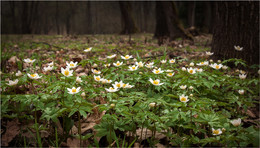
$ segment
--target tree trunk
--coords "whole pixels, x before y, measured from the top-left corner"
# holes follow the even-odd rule
[[[259,64],[259,2],[248,1],[246,2],[215,2],[215,18],[213,32],[213,36],[212,47],[211,51],[214,52],[213,59],[217,60],[218,59],[240,58],[246,61],[248,65],[255,64]],[[243,51],[238,51],[234,49],[234,45],[238,46],[243,47]]]
[[[120,9],[122,17],[123,29],[121,32],[121,34],[130,34],[138,32],[138,30],[132,14],[132,3],[127,1],[119,1]]]
[[[195,11],[196,5],[194,0],[193,2],[189,2],[188,5],[188,21],[189,27],[190,27],[194,26],[195,28]]]
[[[87,24],[88,28],[87,26],[87,32],[88,34],[92,34],[93,33],[92,28],[92,22],[93,24],[92,20],[91,5],[91,1],[87,1],[86,4],[87,2],[87,13],[86,11],[87,15]]]
[[[59,4],[58,3],[60,2],[56,1],[56,5],[55,16],[55,20],[57,32],[58,36],[60,33],[60,25],[58,19],[59,21]]]
[[[212,16],[212,2],[204,2],[204,7],[203,11],[204,9],[203,15],[204,13],[204,17],[203,24],[204,24],[202,30],[203,32],[207,33],[211,33],[212,29],[211,29],[212,27],[211,26],[212,18],[211,20]]]
[[[165,38],[166,37],[170,39],[171,40],[173,40],[177,38],[183,38],[192,39],[192,35],[186,32],[185,31],[183,26],[180,20],[179,20],[175,4],[174,2],[166,1],[164,2],[156,1],[156,28],[155,32],[154,37],[158,38],[158,41],[159,45],[162,44],[161,38]]]
[[[16,21],[15,12],[16,7],[15,6],[15,2],[14,1],[10,1],[9,3],[10,5],[12,17],[12,19],[13,25],[12,23],[13,27],[13,33],[12,31],[13,34],[17,33]]]

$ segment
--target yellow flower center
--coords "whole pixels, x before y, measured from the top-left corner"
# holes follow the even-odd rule
[[[133,70],[137,69],[135,68],[137,67],[132,67]]]
[[[35,74],[31,74],[31,77],[35,77],[37,75]]]
[[[115,89],[111,87],[110,90],[114,90]]]
[[[204,62],[201,62],[201,64],[204,64]]]
[[[31,58],[30,61],[32,61]]]
[[[170,73],[167,75],[171,76],[174,74]]]
[[[193,70],[189,70],[189,73],[193,73]]]
[[[219,130],[213,130],[213,133],[217,135],[218,133],[219,135]]]
[[[159,83],[159,81],[158,80],[155,80],[154,79],[153,84],[158,85]]]
[[[69,65],[73,67],[74,65],[75,64],[71,64]]]
[[[121,84],[119,83],[115,85],[119,88],[121,87]]]
[[[216,69],[219,69],[219,67],[220,66],[216,65]]]
[[[158,70],[156,70],[155,73],[157,74],[161,71]]]
[[[100,81],[100,78],[98,77],[95,78],[97,79],[95,80]]]
[[[69,71],[67,70],[65,70],[64,73],[65,76],[68,76],[69,75]]]
[[[174,60],[169,61],[172,63],[174,63]]]
[[[180,100],[183,102],[185,102],[187,99],[184,97],[183,96]]]
[[[119,64],[121,63],[116,63],[117,66],[121,65]]]
[[[130,57],[127,55],[124,57],[127,59]]]
[[[126,87],[126,84],[123,84],[123,87]]]
[[[75,93],[76,91],[76,89],[72,89],[72,92]]]
[[[98,73],[100,71],[94,70],[95,73]]]

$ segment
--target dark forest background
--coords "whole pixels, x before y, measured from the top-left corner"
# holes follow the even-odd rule
[[[59,1],[50,2],[38,1],[6,1],[1,3],[1,17],[2,21],[1,30],[1,34],[77,34],[107,34],[122,33],[124,22],[122,12],[120,8],[120,2],[116,1],[107,2],[93,1],[82,1],[78,2],[68,1],[63,2]],[[197,29],[202,32],[208,33],[212,31],[211,23],[212,23],[213,2],[179,2],[175,2],[179,18],[185,29],[195,25]],[[129,2],[131,6],[131,11],[133,19],[134,20],[139,33],[154,33],[156,26],[156,1],[135,1]]]

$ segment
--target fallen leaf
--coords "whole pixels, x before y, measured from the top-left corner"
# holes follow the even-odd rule
[[[8,146],[9,142],[13,140],[13,138],[17,137],[15,136],[18,135],[20,131],[19,129],[20,129],[18,125],[20,124],[18,120],[19,119],[14,119],[16,120],[8,121],[7,122],[6,131],[2,137],[1,140],[1,146]]]

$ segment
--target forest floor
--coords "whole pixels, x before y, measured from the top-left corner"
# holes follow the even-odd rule
[[[136,34],[131,36],[123,35],[74,35],[70,36],[54,35],[2,35],[1,46],[1,146],[9,146],[16,147],[21,146],[30,147],[43,146],[54,147],[58,146],[65,147],[91,146],[96,147],[122,147],[131,146],[140,147],[155,146],[159,147],[180,146],[257,146],[259,138],[259,82],[257,70],[252,75],[237,68],[218,71],[209,66],[203,69],[204,74],[199,75],[198,68],[191,69],[198,73],[182,72],[184,66],[186,71],[202,62],[216,63],[225,65],[225,61],[212,61],[206,53],[210,50],[212,36],[208,34],[202,34],[195,37],[193,41],[178,39],[159,46],[151,34]],[[100,84],[93,80],[93,69],[100,71],[102,76],[111,79],[112,83],[122,80],[134,85],[133,91],[121,90],[117,93],[107,93],[104,88],[108,84]],[[132,74],[127,70],[136,61],[144,61],[143,65],[155,62],[155,70],[162,67],[164,71],[168,69],[172,70],[174,76],[169,79],[165,76],[152,75],[152,71],[146,69]],[[69,61],[78,62],[78,66],[74,70],[72,78],[63,77],[61,68],[65,68]],[[75,97],[76,101],[69,100],[74,96],[67,93],[65,88],[70,88],[75,85],[80,86],[82,91],[86,91]],[[151,85],[147,78],[160,79],[165,83],[161,86]],[[189,95],[191,103],[188,105],[178,99],[181,94]],[[43,80],[30,80],[28,73],[38,73]],[[50,62],[55,63],[53,72],[42,71],[43,67],[47,67]],[[231,119],[242,118],[242,125],[232,126]],[[125,67],[117,69],[112,65],[117,61],[124,61]],[[211,132],[212,127],[221,128],[220,136],[214,136]],[[9,86],[7,82],[16,79],[20,80],[17,85]],[[120,59],[126,55],[132,55],[134,59],[127,61]],[[107,55],[117,54],[116,60],[108,59]],[[25,62],[27,58],[37,60],[32,64]],[[177,64],[173,65],[167,63],[171,59],[175,59]],[[249,74],[245,80],[239,76],[244,73]],[[79,84],[75,80],[78,76],[84,81]],[[166,66],[162,65],[161,60],[167,60]],[[19,70],[23,73],[22,77],[16,75]],[[93,47],[88,53],[83,50]],[[245,95],[240,95],[241,90],[245,91]],[[150,108],[155,101],[155,109]],[[190,87],[182,89],[184,84]],[[138,112],[146,113],[139,116]],[[244,63],[238,59],[237,63]],[[147,107],[141,106],[148,103]],[[131,113],[130,117],[126,112]],[[133,102],[128,101],[133,98]],[[131,117],[136,114],[136,118]],[[114,124],[105,124],[110,122]],[[250,140],[253,137],[257,139]]]

